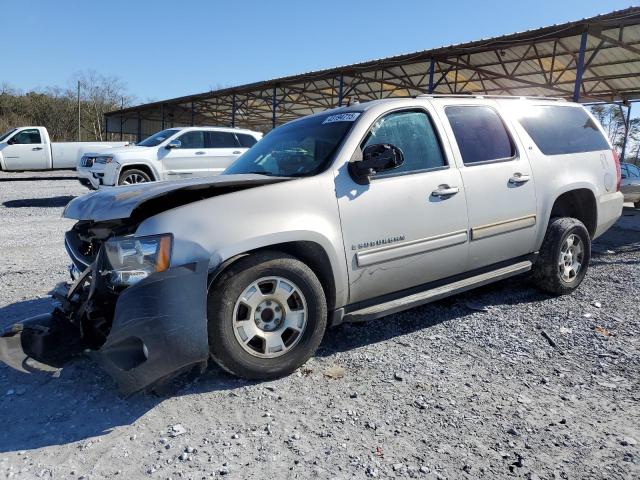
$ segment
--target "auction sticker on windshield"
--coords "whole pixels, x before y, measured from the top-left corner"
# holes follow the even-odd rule
[[[326,118],[322,123],[324,124],[336,122],[352,122],[356,120],[360,116],[360,112],[349,112],[351,113],[346,113],[331,115]]]

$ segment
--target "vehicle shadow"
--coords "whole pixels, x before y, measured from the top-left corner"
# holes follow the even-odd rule
[[[15,200],[10,200],[3,202],[3,206],[10,208],[18,208],[37,207],[44,208],[63,207],[76,197],[71,195],[64,195],[60,196],[43,198],[19,199]]]
[[[4,328],[18,321],[38,315],[50,312],[53,307],[53,302],[50,296],[18,302],[1,307],[0,308],[0,331]]]
[[[70,180],[75,180],[78,178],[74,176],[44,176],[22,177],[17,177],[5,176],[0,178],[0,182],[10,182],[29,181],[33,181]]]
[[[166,387],[163,393],[137,394],[127,398],[121,396],[114,382],[98,365],[84,355],[71,360],[61,369],[54,373],[46,372],[22,373],[0,363],[0,409],[3,413],[0,434],[0,453],[34,449],[89,440],[108,434],[119,427],[130,425],[169,397],[239,388],[251,384],[224,373],[216,367],[212,367],[194,381],[195,372],[181,376]],[[0,308],[0,330],[20,320],[51,311],[53,304],[52,298],[43,298],[15,303]]]

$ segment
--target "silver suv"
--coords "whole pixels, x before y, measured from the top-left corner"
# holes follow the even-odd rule
[[[621,213],[620,166],[598,122],[579,104],[545,99],[425,96],[413,98],[374,101],[304,117],[273,130],[218,177],[134,185],[90,193],[69,203],[63,216],[79,220],[64,239],[75,270],[73,284],[57,289],[60,306],[50,315],[15,325],[3,335],[0,351],[5,362],[16,364],[10,345],[27,346],[29,356],[60,362],[85,348],[114,377],[125,394],[155,386],[178,373],[212,359],[232,374],[251,379],[268,379],[292,372],[316,352],[327,326],[377,318],[528,271],[537,287],[556,295],[571,293],[583,280],[590,261],[591,241],[612,226]]]

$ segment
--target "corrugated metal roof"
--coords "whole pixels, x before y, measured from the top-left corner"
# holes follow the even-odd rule
[[[446,46],[290,76],[142,105],[106,114],[108,132],[146,133],[150,130],[178,124],[229,125],[266,129],[300,116],[333,107],[348,101],[401,96],[411,96],[429,92],[429,64],[434,61],[432,92],[446,94],[503,94],[572,97],[578,72],[580,45],[583,32],[587,35],[580,95],[582,101],[603,101],[640,98],[640,7],[626,9],[571,22],[470,42]]]

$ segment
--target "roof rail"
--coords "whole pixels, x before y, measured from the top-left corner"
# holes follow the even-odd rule
[[[418,98],[422,97],[437,98],[468,98],[491,99],[515,99],[540,100],[559,101],[566,102],[566,99],[561,97],[533,96],[524,96],[502,95],[485,95],[463,94],[422,94],[415,97]]]

